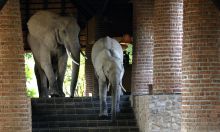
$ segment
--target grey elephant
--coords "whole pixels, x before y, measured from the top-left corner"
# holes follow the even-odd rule
[[[75,18],[71,17],[57,15],[57,14],[47,11],[39,11],[32,16],[27,23],[29,32],[27,39],[35,60],[35,72],[37,80],[39,93],[39,97],[45,97],[47,98],[49,94],[53,97],[61,97],[65,96],[62,89],[63,85],[64,77],[66,69],[68,55],[68,52],[73,61],[72,74],[72,80],[71,84],[72,90],[71,94],[73,95],[78,76],[80,59],[80,45],[78,36],[80,31],[80,29]]]
[[[120,96],[123,88],[122,83],[122,78],[124,74],[123,59],[123,52],[122,48],[119,43],[115,40],[109,37],[104,37],[106,38],[102,38],[95,42],[93,46],[91,55],[92,59],[92,62],[95,70],[96,76],[98,80],[99,86],[100,109],[99,117],[100,116],[108,116],[108,111],[106,99],[107,97],[107,92],[109,88],[111,88],[112,102],[111,112],[112,114],[112,119],[113,123],[116,119],[116,116],[118,112],[120,112],[119,104],[120,102]]]

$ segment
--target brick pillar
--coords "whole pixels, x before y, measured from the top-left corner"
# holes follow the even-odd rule
[[[25,77],[24,60],[24,55],[21,24],[20,9],[19,0],[8,0],[6,4],[0,12],[0,132],[31,132],[31,120],[30,101],[26,95],[25,83],[26,83]]]
[[[94,96],[98,96],[99,94],[98,81],[94,73],[94,68],[91,59],[91,53],[92,47],[95,42],[96,41],[100,38],[105,36],[105,26],[102,20],[104,20],[99,16],[95,16],[97,17],[94,17],[89,26],[90,30],[91,28],[92,30],[89,34],[89,39],[90,37],[89,43],[86,48],[86,52],[88,59],[86,63],[86,68],[87,80],[88,84],[87,82],[88,88],[87,86],[88,91],[92,92],[93,97]]]
[[[154,50],[153,65],[154,69],[153,74],[154,77],[153,82],[153,90],[154,94],[169,93],[179,93],[181,89],[181,63],[182,51],[181,53],[182,47],[182,31],[183,9],[183,0],[155,0],[154,17]]]
[[[182,132],[220,132],[220,59],[218,50],[220,46],[218,41],[220,30],[220,17],[218,14],[219,12],[212,2],[211,0],[184,0],[184,23],[183,58],[182,68],[183,78],[182,101]]]
[[[134,48],[132,70],[132,94],[136,95],[141,94],[148,94],[149,92],[148,86],[153,82],[153,53],[153,14],[154,0],[134,0],[133,3],[133,11],[134,37]]]
[[[86,68],[85,66],[86,74],[86,96],[89,96],[89,93],[92,93],[92,96],[98,96],[98,83],[96,77],[94,73],[94,68],[91,59],[91,53],[92,47],[96,40],[102,36],[99,35],[103,34],[101,29],[103,29],[103,27],[99,25],[98,17],[93,17],[88,23],[88,43],[86,49],[86,55],[88,59],[86,61]]]
[[[86,50],[86,55],[88,59],[85,60],[85,65],[86,81],[86,96],[89,96],[90,92],[93,96],[94,94],[94,90],[93,92],[94,88],[94,69],[91,59],[91,54],[92,46],[94,45],[88,44],[87,43]]]

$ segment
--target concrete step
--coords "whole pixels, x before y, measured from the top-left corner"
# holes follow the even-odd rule
[[[34,116],[35,115],[47,115],[50,114],[48,115],[56,114],[54,115],[70,114],[99,114],[99,108],[97,107],[95,108],[42,108],[44,109],[40,108],[34,108],[32,111]],[[127,107],[120,107],[120,113],[133,113],[133,109],[131,107],[125,108]],[[109,114],[111,112],[111,108],[109,106],[108,111]]]
[[[32,103],[32,108],[35,109],[41,109],[56,108],[99,108],[100,104],[99,101],[95,101],[97,102],[70,102],[61,104],[47,103]],[[131,105],[129,101],[121,101],[120,103],[120,107],[130,107]],[[109,102],[107,103],[108,107],[111,107],[111,102]]]
[[[44,121],[67,121],[84,120],[110,120],[111,118],[111,114],[108,115],[110,116],[103,118],[101,118],[97,115],[99,114],[64,114],[62,115],[34,115],[32,116],[32,120],[33,122]],[[132,113],[121,113],[117,116],[117,120],[124,120],[128,119],[126,120],[133,119],[134,121],[135,117],[134,119],[134,114]]]
[[[32,132],[139,132],[139,131],[138,127],[130,127],[124,126],[120,127],[111,126],[107,127],[68,127],[52,128],[47,128],[33,129]]]
[[[34,127],[32,128],[52,128],[69,127],[93,127],[110,126],[136,126],[136,121],[132,120],[118,120],[114,123],[111,122],[111,120],[79,120],[75,121],[45,121],[37,122],[33,122],[32,126]]]
[[[108,109],[108,113],[109,113],[108,117],[98,117],[99,111],[99,97],[87,97],[65,98],[56,98],[32,99],[31,104],[32,102],[32,127],[33,132],[139,132],[136,122],[133,110],[131,107],[129,100],[129,96],[121,96],[120,107],[121,111],[117,116],[115,124],[111,122],[111,97],[107,97]]]
[[[99,98],[97,97],[80,97],[70,98],[66,97],[68,98],[32,98],[31,103],[32,101],[33,106],[35,104],[68,104],[68,103],[72,104],[74,102],[82,102],[80,103],[87,102],[99,102]],[[123,95],[125,96],[121,96],[120,100],[123,101],[128,101],[129,103],[129,96],[127,95]],[[108,96],[107,98],[107,102],[109,102],[110,104],[111,100],[111,96]]]

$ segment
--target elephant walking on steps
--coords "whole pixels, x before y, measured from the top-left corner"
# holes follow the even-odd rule
[[[106,38],[102,38],[95,42],[95,44],[93,45],[91,57],[92,57],[92,62],[95,70],[99,85],[99,89],[100,107],[100,112],[99,116],[108,116],[108,111],[106,99],[107,97],[107,92],[108,88],[111,88],[112,94],[112,106],[111,110],[112,114],[112,121],[114,122],[116,119],[116,114],[121,111],[120,110],[119,105],[120,101],[120,97],[122,86],[122,78],[124,74],[123,59],[123,52],[122,48],[119,43],[115,40],[109,37],[104,37]]]
[[[67,62],[67,54],[68,52],[73,60],[72,79],[72,87],[74,90],[77,81],[79,68],[80,58],[80,45],[78,36],[80,31],[79,27],[76,20],[72,17],[68,17],[60,16],[54,13],[46,11],[39,11],[30,18],[27,24],[29,32],[28,37],[28,42],[34,57],[35,63],[35,73],[37,78],[39,93],[39,97],[47,97],[50,95],[56,97],[61,97],[65,96],[62,89]],[[72,97],[74,93],[72,89]],[[49,86],[48,85],[49,82]],[[48,90],[49,87],[49,91]]]

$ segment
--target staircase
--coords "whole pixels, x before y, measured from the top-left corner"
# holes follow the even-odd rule
[[[121,111],[117,118],[117,121],[114,123],[111,122],[111,117],[103,118],[98,117],[99,109],[99,101],[98,97],[87,97],[65,98],[58,98],[40,99],[38,98],[32,99],[32,131],[35,132],[140,132],[137,126],[132,108],[130,107],[129,96],[122,96],[120,104]],[[111,101],[111,97],[108,97],[107,100],[109,109],[108,110],[110,116]]]

